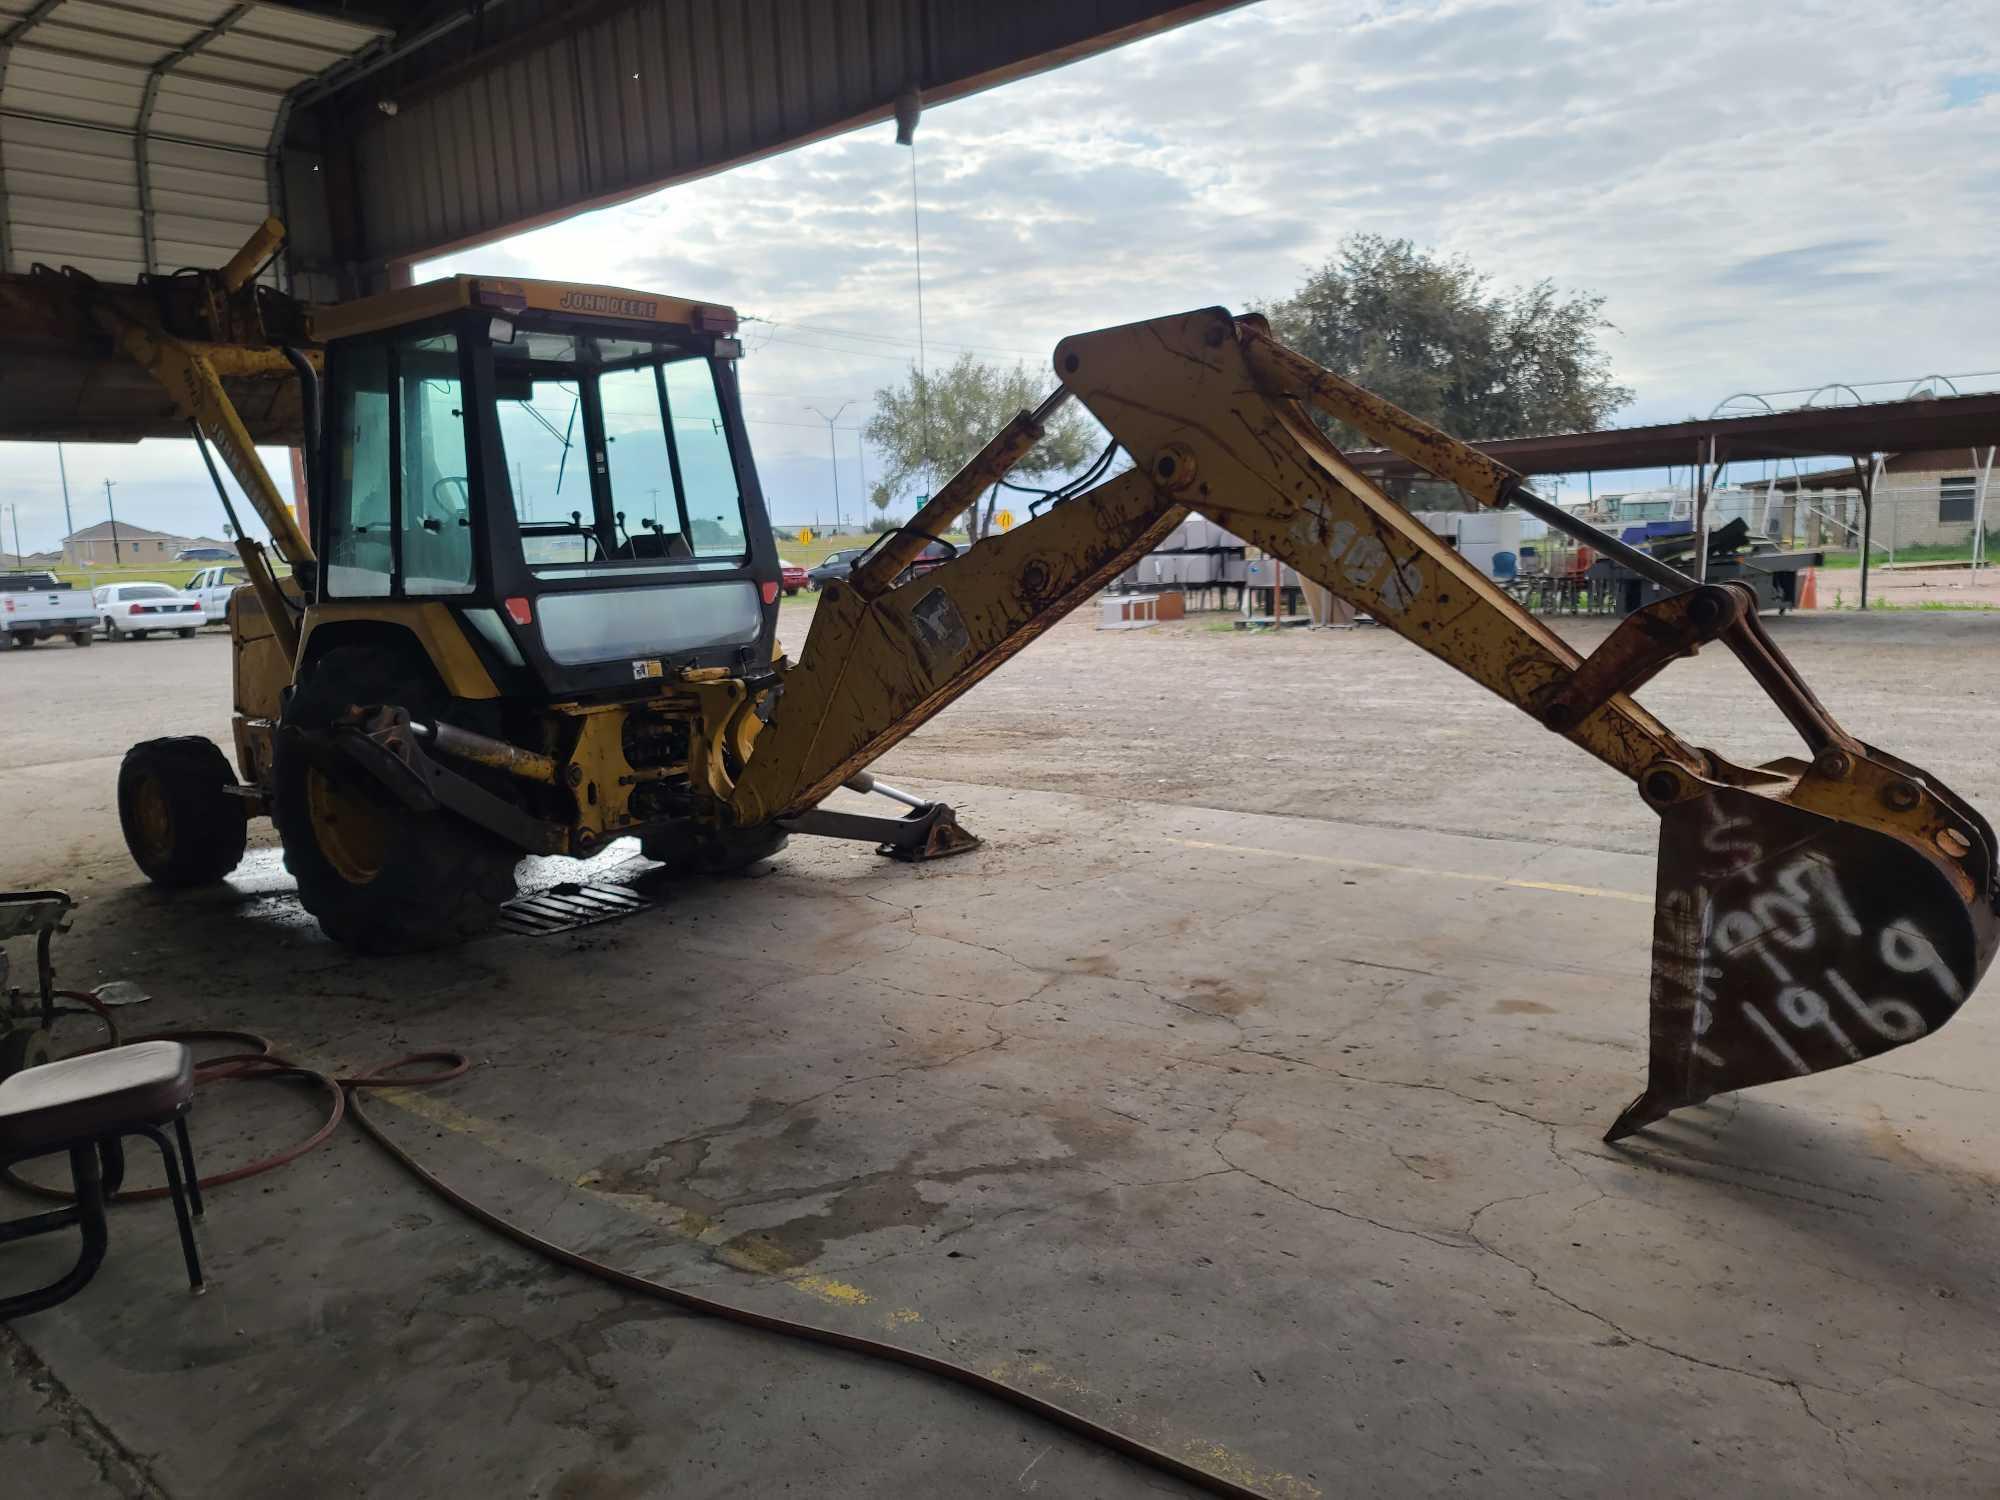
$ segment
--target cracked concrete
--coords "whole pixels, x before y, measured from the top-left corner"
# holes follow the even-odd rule
[[[132,884],[100,797],[66,875],[88,899],[61,953],[68,982],[137,977],[156,995],[141,1024],[248,1024],[311,1056],[354,1066],[425,1045],[468,1045],[479,1066],[458,1084],[383,1097],[375,1113],[452,1182],[550,1236],[679,1285],[964,1359],[1275,1494],[1991,1494],[2000,1478],[2000,1179],[1993,1164],[2000,1023],[1976,1000],[1944,1036],[1875,1063],[1711,1103],[1612,1149],[1600,1135],[1641,1082],[1649,914],[1650,862],[1609,837],[1342,821],[921,779],[949,750],[917,736],[895,774],[953,799],[989,844],[973,856],[912,870],[802,839],[764,875],[715,887],[654,886],[639,865],[595,873],[642,883],[659,903],[638,918],[549,940],[492,939],[454,955],[357,964],[301,923],[267,852],[227,891],[170,902]],[[1016,1415],[912,1376],[663,1310],[540,1265],[462,1221],[349,1132],[284,1173],[215,1193],[203,1237],[214,1289],[195,1302],[178,1286],[170,1216],[149,1206],[118,1212],[107,1266],[83,1297],[0,1335],[0,1462],[49,1497],[743,1493],[1147,1493],[1180,1491]],[[282,1088],[213,1089],[196,1114],[197,1149],[221,1167],[308,1132],[310,1104]],[[1539,767],[1547,736],[1499,722],[1489,754]],[[1992,802],[1940,746],[1877,736]],[[63,872],[20,849],[0,855],[0,880],[25,885]],[[50,1244],[7,1248],[0,1269],[23,1281],[54,1261]],[[1435,712],[1413,679],[1406,735]]]

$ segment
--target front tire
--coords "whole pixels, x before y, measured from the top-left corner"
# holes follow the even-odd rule
[[[121,828],[135,863],[154,883],[170,888],[187,888],[219,882],[239,865],[247,843],[247,803],[226,789],[236,786],[235,774],[218,746],[202,737],[171,737],[142,742],[126,752],[118,777],[118,803]]]
[[[332,939],[367,954],[408,953],[453,946],[486,933],[496,925],[501,905],[514,894],[514,870],[521,854],[505,842],[446,810],[415,814],[399,804],[361,768],[307,742],[305,734],[326,729],[352,704],[395,703],[418,717],[452,717],[452,703],[425,664],[383,648],[345,647],[327,653],[293,692],[283,719],[275,753],[273,815],[302,904]]]

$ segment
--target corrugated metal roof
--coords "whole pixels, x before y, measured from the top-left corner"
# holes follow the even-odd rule
[[[335,208],[331,243],[316,255],[327,264],[374,264],[434,253],[711,172],[890,116],[897,94],[912,85],[933,105],[1242,4],[1245,0],[748,0],[602,0],[584,7],[553,0],[509,0],[489,10],[463,6],[464,24],[364,78],[300,100],[321,126],[318,146],[331,162],[345,156],[352,199]],[[469,41],[474,15],[484,24],[484,40]]]
[[[105,280],[225,261],[270,210],[272,160],[282,138],[290,92],[329,73],[388,35],[384,29],[253,0],[0,0],[0,270],[26,272],[35,261],[72,265]]]

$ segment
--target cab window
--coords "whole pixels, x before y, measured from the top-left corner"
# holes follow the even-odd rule
[[[456,337],[448,334],[346,350],[331,435],[334,446],[325,582],[332,597],[430,596],[468,593],[474,588],[473,540],[462,387]]]

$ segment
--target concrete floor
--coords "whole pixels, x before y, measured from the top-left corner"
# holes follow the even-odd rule
[[[854,848],[797,841],[766,875],[716,886],[652,888],[643,863],[593,873],[647,887],[659,905],[634,919],[552,939],[495,938],[449,956],[357,963],[302,922],[269,850],[228,891],[164,901],[123,867],[108,790],[118,748],[143,734],[214,729],[227,648],[211,638],[0,661],[0,817],[29,834],[0,848],[0,885],[66,881],[88,898],[62,950],[71,983],[129,976],[157,995],[134,1024],[249,1024],[303,1055],[350,1067],[425,1045],[466,1045],[480,1066],[457,1084],[383,1098],[377,1114],[450,1179],[541,1232],[678,1284],[964,1359],[1274,1494],[1991,1494],[2000,1483],[2000,1252],[1996,1252],[1999,1020],[1975,1000],[1939,1039],[1873,1063],[1716,1102],[1614,1150],[1598,1136],[1641,1083],[1652,867],[1636,797],[1391,639],[1354,635],[1252,643],[1203,631],[1101,636],[1069,624],[883,765],[954,801],[988,847],[967,858],[909,870]],[[27,1494],[220,1496],[1021,1493],[1122,1496],[1180,1489],[1011,1412],[918,1377],[649,1306],[541,1264],[459,1220],[349,1131],[296,1167],[214,1195],[204,1237],[214,1288],[189,1300],[163,1207],[121,1210],[107,1266],[85,1295],[0,1333],[0,1466]],[[2000,633],[1983,621],[1799,621],[1788,644],[1835,712],[1996,811],[1989,689]],[[309,1130],[310,1101],[271,1087],[205,1094],[196,1142],[214,1168]],[[1384,785],[1280,815],[1201,805],[1338,774]],[[1005,744],[1025,694],[1050,715],[1098,702],[1060,741]],[[1363,745],[1299,746],[1331,699]],[[1179,677],[1205,712],[1165,716],[1141,698]],[[10,1286],[53,1263],[41,1244],[0,1257]]]

